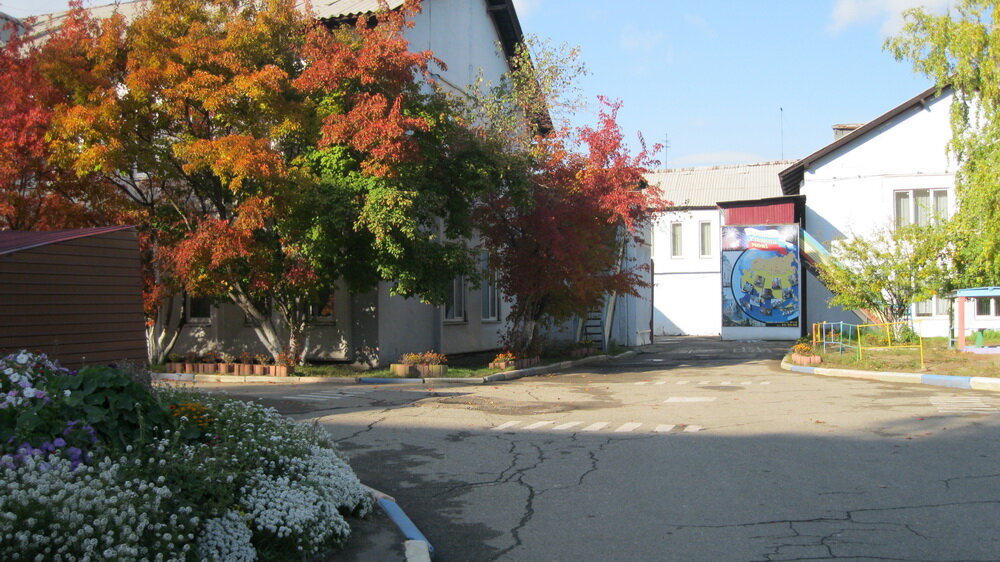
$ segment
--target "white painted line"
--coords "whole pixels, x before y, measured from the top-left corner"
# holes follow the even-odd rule
[[[768,381],[758,383],[761,385],[767,385],[772,384]]]
[[[603,428],[608,425],[608,422],[597,422],[583,428],[582,431],[589,431],[587,432],[597,431]]]
[[[751,381],[745,381],[740,383],[742,385],[751,385],[754,383]]]
[[[685,385],[689,383],[691,381],[677,381],[677,383],[675,384],[681,385]]]
[[[667,381],[659,381],[653,384],[657,385],[665,385]]]
[[[666,433],[672,431],[676,426],[672,424],[668,425],[657,425],[654,431],[658,433]]]
[[[522,428],[526,430],[536,429],[554,423],[553,421],[539,421],[541,422],[536,422]]]
[[[669,397],[664,403],[687,403],[706,402],[710,402],[716,400],[716,397]]]
[[[583,422],[579,421],[571,422],[562,424],[554,427],[553,430],[565,430],[574,427],[583,423]]]
[[[725,381],[721,383],[719,383],[723,386],[733,385],[731,381]]]
[[[521,421],[508,421],[492,429],[496,431],[503,430],[518,424]]]
[[[645,385],[650,384],[650,381],[641,381],[634,384],[639,385]]]
[[[683,432],[697,432],[703,429],[702,426],[694,425],[688,425],[684,428]]]
[[[631,422],[624,424],[615,430],[615,432],[630,432],[642,425],[641,423]]]
[[[710,383],[710,381],[701,381],[697,384],[700,385],[706,385]]]

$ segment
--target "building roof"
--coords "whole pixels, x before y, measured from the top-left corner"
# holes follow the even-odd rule
[[[776,161],[771,162],[706,167],[671,169],[647,173],[646,178],[649,183],[660,187],[665,198],[673,202],[676,207],[698,207],[715,208],[717,202],[760,199],[782,196],[782,193],[777,173],[794,161]]]
[[[917,107],[925,108],[931,100],[940,96],[951,89],[949,87],[941,88],[933,86],[894,108],[811,154],[793,164],[779,173],[782,192],[787,195],[798,194],[799,190],[806,168],[818,160],[842,147],[858,140],[869,132],[905,112]]]
[[[103,227],[46,231],[16,231],[10,230],[0,231],[0,255],[26,250],[46,245],[102,234],[135,228],[131,226],[109,226]]]

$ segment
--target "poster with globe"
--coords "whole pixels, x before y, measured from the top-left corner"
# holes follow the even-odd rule
[[[722,265],[722,323],[723,327],[771,327],[794,328],[799,326],[800,310],[800,249],[798,225],[762,225],[758,226],[727,226],[722,228],[721,255]]]

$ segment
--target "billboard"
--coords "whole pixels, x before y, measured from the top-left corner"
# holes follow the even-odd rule
[[[801,266],[800,255],[799,226],[793,225],[727,226],[722,228],[721,255],[722,287],[722,328],[799,328],[801,305],[800,296]]]

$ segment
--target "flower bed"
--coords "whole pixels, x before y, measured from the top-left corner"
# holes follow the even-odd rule
[[[119,370],[102,366],[69,372],[43,356],[20,352],[0,360],[0,560],[32,559],[301,560],[319,556],[342,544],[351,532],[345,515],[365,515],[374,502],[322,430],[297,423],[258,405],[186,390],[142,387]]]
[[[401,358],[400,363],[390,364],[390,370],[393,376],[405,377],[414,376],[419,376],[423,377],[432,376],[441,377],[446,376],[448,368],[446,355],[431,351],[420,353],[404,353]]]
[[[512,353],[506,352],[497,356],[489,365],[490,368],[503,370],[522,369],[534,366],[540,364],[540,357],[520,358],[514,358]]]
[[[273,365],[254,363],[191,363],[169,362],[165,365],[166,372],[175,373],[206,374],[211,375],[228,375],[249,376],[253,375],[264,376],[289,376],[294,374],[294,368],[286,365]]]

